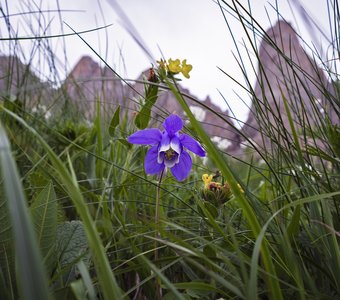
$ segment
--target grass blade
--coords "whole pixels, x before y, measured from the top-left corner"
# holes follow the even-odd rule
[[[20,283],[20,290],[22,299],[32,300],[41,299],[50,299],[48,291],[47,277],[44,269],[43,262],[38,246],[32,224],[29,215],[26,201],[18,172],[13,158],[12,157],[9,142],[3,127],[0,125],[0,155],[1,167],[4,179],[5,193],[7,197],[7,202],[13,230],[14,234],[18,271],[17,275]]]

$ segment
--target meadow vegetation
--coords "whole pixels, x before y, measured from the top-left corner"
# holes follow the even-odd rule
[[[31,79],[30,85],[18,84],[17,94],[6,94],[6,88],[1,92],[0,125],[0,299],[7,299],[301,299],[340,299],[340,127],[316,107],[313,123],[306,120],[303,109],[298,111],[301,122],[297,125],[287,99],[284,108],[289,120],[290,127],[280,126],[280,137],[271,136],[271,147],[264,148],[243,137],[250,147],[237,159],[222,151],[213,143],[193,114],[178,88],[179,69],[172,72],[164,61],[155,66],[151,77],[145,79],[145,94],[140,97],[137,118],[129,118],[123,107],[118,106],[108,116],[101,108],[102,99],[98,99],[93,119],[88,121],[78,112],[76,104],[56,101],[63,96],[63,90],[54,88],[52,96],[46,93],[45,87]],[[157,97],[163,90],[170,90],[186,113],[189,123],[182,131],[198,140],[206,152],[207,159],[192,155],[193,166],[189,175],[184,181],[178,181],[169,171],[161,177],[146,175],[143,166],[148,147],[129,144],[127,137],[149,126],[153,108],[157,106]],[[334,87],[331,93],[321,83],[315,82],[327,100],[324,111],[330,106],[339,119],[340,114],[339,61],[339,2],[329,0],[329,22],[333,35],[331,47],[335,56],[329,61],[320,61],[321,55],[313,53]],[[256,60],[257,44],[254,39],[263,37],[265,30],[238,1],[218,1],[224,18],[238,18],[247,32]],[[20,45],[21,39],[12,34],[1,42]],[[259,101],[250,84],[245,87],[254,102]],[[188,77],[190,58],[183,65],[184,76]],[[48,49],[49,39],[41,39],[42,49]],[[260,128],[267,127],[266,118],[259,118]],[[170,114],[165,113],[156,120],[161,124]],[[13,46],[13,55],[20,55],[20,46]],[[2,8],[2,18],[11,19]],[[282,142],[282,137],[289,137],[289,143]]]

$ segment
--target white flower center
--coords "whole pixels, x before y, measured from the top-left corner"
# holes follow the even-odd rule
[[[164,151],[160,151],[158,155],[157,162],[160,163],[164,163],[166,167],[171,168],[176,164],[179,162],[180,154],[176,151],[170,147],[168,149]]]
[[[171,161],[176,155],[178,153],[171,148],[169,149],[168,150],[164,152],[165,158],[166,160]]]

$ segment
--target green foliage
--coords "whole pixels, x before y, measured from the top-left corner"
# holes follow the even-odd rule
[[[159,89],[158,85],[155,85],[151,83],[151,84],[146,85],[145,92],[145,102],[137,115],[135,119],[135,125],[140,129],[144,129],[147,127],[151,117],[151,110],[152,108],[155,104],[157,100],[158,96],[158,89]],[[152,78],[150,78],[150,82],[151,81],[157,82],[157,78],[156,75],[152,75]],[[151,68],[150,72],[154,72]]]
[[[45,266],[50,270],[51,263],[54,259],[53,254],[54,256],[53,250],[57,235],[57,201],[55,192],[51,181],[33,200],[29,209],[37,238],[37,242],[41,252],[43,258],[45,262]]]
[[[16,294],[15,273],[15,262],[14,243],[10,215],[8,214],[7,199],[4,191],[2,183],[0,187],[0,248],[0,298],[5,299],[14,299]],[[1,176],[1,182],[3,182],[3,178]]]
[[[47,280],[46,274],[42,262],[41,254],[37,245],[36,238],[33,230],[33,226],[28,213],[27,204],[21,184],[19,175],[16,168],[15,163],[11,155],[9,142],[2,126],[0,128],[0,158],[2,174],[4,181],[6,204],[8,208],[14,235],[14,241],[16,254],[18,262],[18,271],[17,276],[19,281],[21,296],[27,299],[49,299]]]
[[[87,260],[89,265],[89,258],[85,256],[88,250],[88,245],[85,232],[81,221],[72,221],[70,222],[66,222],[59,224],[56,230],[55,249],[52,247],[53,252],[55,260],[55,264],[57,267],[57,272],[61,272],[62,269],[65,274],[62,277],[71,282],[76,279],[76,276],[74,268],[77,262],[81,259]],[[70,270],[66,273],[65,273],[65,269]]]
[[[114,113],[109,126],[109,133],[111,137],[114,137],[115,130],[118,125],[119,125],[120,121],[120,106],[118,106]]]
[[[48,120],[43,111],[31,112],[28,98],[14,97],[4,98],[0,113],[4,127],[0,131],[1,182],[0,189],[0,299],[47,299],[50,293],[57,299],[278,299],[337,299],[340,294],[340,164],[339,125],[334,123],[328,115],[322,115],[314,106],[313,125],[301,109],[296,112],[291,100],[282,93],[281,113],[287,115],[288,126],[276,115],[273,108],[264,106],[256,96],[250,83],[246,88],[254,102],[255,116],[263,138],[269,141],[270,147],[264,147],[251,140],[240,130],[239,134],[250,146],[237,160],[217,148],[195,118],[178,87],[178,80],[161,71],[156,71],[145,85],[144,100],[134,121],[129,116],[128,110],[121,104],[113,111],[106,112],[103,103],[108,103],[109,99],[96,99],[95,111],[89,120],[68,100],[60,105]],[[183,130],[196,133],[208,152],[209,165],[199,158],[193,158],[193,169],[187,181],[178,184],[169,173],[159,186],[156,176],[146,176],[143,166],[147,148],[130,145],[125,138],[137,128],[145,129],[153,116],[167,117],[154,114],[160,87],[170,90],[182,106],[191,123]],[[251,29],[254,34],[264,35],[264,30],[237,0],[231,5],[221,0],[221,12],[229,11],[240,20],[247,32]],[[217,167],[226,181],[207,191],[201,178],[204,173],[213,173]],[[326,103],[338,114],[339,84],[335,82],[335,95],[325,92]],[[35,93],[45,104],[48,100],[41,86]],[[308,74],[296,75],[296,85],[309,80]],[[155,220],[156,196],[160,205],[159,220]],[[256,42],[248,35],[253,50],[258,58]],[[317,81],[319,91],[327,88]],[[215,112],[215,117],[224,120],[224,116]],[[275,114],[275,124],[267,121]],[[291,63],[289,59],[279,52],[281,58]],[[243,56],[238,56],[241,69]],[[296,103],[303,104],[302,99],[296,99]]]

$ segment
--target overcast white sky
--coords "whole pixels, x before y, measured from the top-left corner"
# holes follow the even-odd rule
[[[240,95],[243,100],[249,104],[250,100],[240,87],[231,80],[216,67],[220,68],[243,83],[242,74],[234,57],[235,49],[232,39],[225,21],[218,5],[213,0],[118,0],[116,1],[139,33],[155,60],[161,58],[161,51],[165,58],[186,58],[193,66],[190,79],[183,79],[183,85],[190,89],[191,93],[203,100],[208,95],[225,110],[227,106],[218,91],[222,93],[235,113],[237,117],[244,120],[248,110],[236,94]],[[48,28],[47,34],[61,34],[61,21],[67,23],[76,31],[86,30],[105,25],[112,24],[108,29],[82,35],[85,40],[113,67],[125,78],[136,79],[143,70],[150,67],[152,61],[140,48],[122,26],[124,21],[113,7],[114,0],[79,0],[75,1],[65,0],[47,0],[36,3],[28,0],[0,0],[1,8],[7,12],[7,6],[11,14],[37,9],[54,9],[69,10],[77,10],[77,12],[62,12],[61,16],[55,13],[46,13],[44,18],[39,19],[42,28]],[[284,0],[250,0],[252,14],[265,30],[277,19],[277,13],[271,6],[278,6],[280,12],[286,20],[290,21],[306,40],[310,40],[305,27],[292,1]],[[99,60],[88,46],[76,36],[51,40],[52,50],[66,68],[60,68],[61,79],[65,77],[66,72],[70,71],[82,55],[88,54],[99,62]],[[11,16],[10,22],[20,36],[42,35],[42,30],[32,15]],[[327,33],[328,27],[327,0],[300,0],[307,10]],[[233,34],[240,47],[245,36],[242,26],[232,16],[226,15],[232,27]],[[30,41],[23,41],[21,44],[28,57],[33,48]],[[8,36],[5,26],[4,19],[0,19],[1,37]],[[1,52],[5,54],[7,46],[1,46]],[[255,83],[249,66],[250,80]],[[64,23],[64,32],[71,32]],[[247,6],[248,1],[241,0],[242,5]],[[66,51],[67,61],[65,64],[64,49]],[[30,29],[28,23],[33,24]]]

